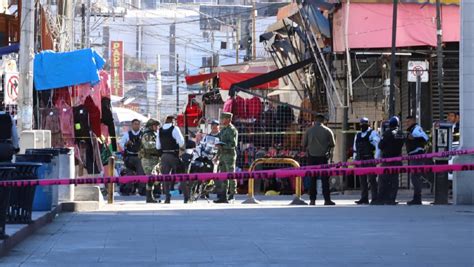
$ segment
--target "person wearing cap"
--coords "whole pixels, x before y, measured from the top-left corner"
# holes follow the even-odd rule
[[[141,149],[139,154],[144,171],[146,175],[154,175],[158,174],[157,169],[160,157],[160,154],[156,147],[157,133],[158,127],[160,126],[160,122],[150,118],[146,124],[145,129],[143,135],[141,139]],[[146,185],[146,203],[156,203],[159,202],[155,199],[154,192],[155,183],[149,181]]]
[[[380,157],[380,151],[378,147],[380,140],[378,133],[370,128],[369,123],[369,119],[365,117],[360,119],[360,125],[361,131],[357,133],[354,140],[353,151],[353,160],[369,160]],[[378,187],[376,175],[360,175],[359,178],[361,189],[361,196],[360,200],[354,202],[359,205],[369,204],[368,191],[370,182],[371,195],[372,199],[371,202],[375,202],[377,198]],[[361,167],[373,167],[373,164],[366,164]]]
[[[179,153],[180,149],[184,148],[185,143],[184,138],[179,128],[174,125],[175,116],[167,116],[165,123],[159,130],[156,142],[156,149],[160,151],[161,155],[160,166],[160,171],[162,175],[173,174],[177,173],[178,168],[180,164]],[[171,197],[170,191],[174,185],[174,182],[163,182],[163,192],[166,196],[165,203],[168,204],[170,203]]]
[[[379,143],[379,148],[381,151],[382,158],[388,158],[401,156],[405,138],[403,133],[399,127],[400,122],[398,117],[394,116],[389,121],[389,128],[383,133],[381,141]],[[384,174],[379,176],[378,198],[374,205],[397,205],[396,199],[398,191],[399,179],[399,174]],[[391,162],[383,163],[382,166],[401,166],[403,162],[397,161],[399,162]]]
[[[429,139],[428,135],[424,131],[421,126],[416,123],[416,118],[412,116],[408,116],[406,119],[407,130],[408,134],[405,145],[408,155],[417,155],[425,153],[425,147]],[[413,185],[414,189],[414,195],[412,200],[407,202],[408,205],[422,205],[422,198],[421,194],[422,190],[422,180],[423,174],[419,173],[410,173],[410,179]],[[408,165],[425,165],[425,160],[410,160]]]
[[[331,129],[324,125],[325,116],[319,113],[316,117],[316,121],[313,126],[306,131],[303,137],[303,148],[305,149],[307,156],[309,165],[316,165],[327,164],[331,156],[331,152],[335,145],[334,135]],[[324,205],[336,205],[330,198],[329,176],[321,176],[323,194],[325,201]],[[310,194],[310,205],[315,205],[317,193],[317,185],[316,181],[318,177],[311,177],[311,181],[309,190]]]
[[[218,152],[217,158],[219,162],[218,167],[219,172],[234,172],[235,170],[237,156],[236,153],[236,149],[238,141],[238,131],[231,122],[234,114],[226,112],[222,112],[220,117],[221,121],[222,128],[219,135]],[[220,181],[216,184],[217,192],[217,200],[213,201],[216,203],[227,203],[234,200],[234,196],[236,193],[237,180],[233,179],[229,179],[224,181],[225,182]]]

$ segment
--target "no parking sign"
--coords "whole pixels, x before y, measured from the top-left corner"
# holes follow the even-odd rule
[[[6,73],[5,75],[4,88],[4,97],[5,105],[13,105],[17,104],[18,92],[19,79],[18,72],[13,72],[11,73]]]

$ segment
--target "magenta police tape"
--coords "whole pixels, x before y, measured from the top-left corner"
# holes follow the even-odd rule
[[[342,167],[356,166],[365,165],[375,165],[384,163],[405,161],[414,160],[420,160],[436,158],[446,158],[450,156],[456,156],[474,154],[474,149],[467,149],[461,150],[438,152],[424,154],[410,155],[402,156],[398,157],[386,158],[379,159],[363,160],[348,162],[343,162],[328,164],[298,167],[300,169],[322,169]],[[294,167],[284,168],[287,169],[294,169]]]
[[[22,180],[1,181],[0,186],[7,187],[33,186],[38,185],[42,186],[55,185],[86,184],[125,183],[138,182],[142,183],[151,182],[175,181],[179,182],[186,181],[221,180],[232,179],[247,179],[251,178],[258,179],[283,178],[290,178],[308,176],[329,176],[352,175],[365,175],[370,174],[377,175],[407,173],[434,173],[456,171],[474,171],[474,164],[459,164],[457,165],[433,165],[380,167],[343,168],[339,169],[285,169],[247,172],[229,173],[207,173],[185,174],[162,175],[150,176],[126,176],[118,177],[63,179]]]

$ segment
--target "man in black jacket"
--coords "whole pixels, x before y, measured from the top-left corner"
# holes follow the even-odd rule
[[[379,144],[379,149],[381,150],[382,158],[386,158],[397,157],[401,156],[402,152],[402,148],[404,144],[405,140],[403,133],[399,128],[399,118],[395,116],[389,120],[389,129],[384,132],[381,140]],[[383,205],[394,205],[398,204],[396,200],[398,190],[399,180],[399,174],[384,174],[379,176],[378,199],[374,204]],[[402,162],[391,162],[385,163],[381,166],[398,166],[402,165]]]
[[[13,155],[19,151],[19,139],[17,130],[16,125],[10,113],[0,110],[0,162],[11,162]]]

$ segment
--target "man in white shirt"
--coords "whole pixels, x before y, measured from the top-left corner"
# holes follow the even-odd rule
[[[353,151],[353,160],[369,160],[380,157],[380,151],[378,147],[380,140],[378,133],[370,128],[369,123],[369,118],[363,117],[360,121],[360,125],[361,131],[357,133],[354,140]],[[372,198],[372,202],[376,201],[378,193],[378,186],[376,178],[376,175],[363,175],[359,177],[361,189],[361,196],[360,200],[354,202],[359,205],[369,204],[368,191],[370,182],[370,186]],[[363,165],[363,167],[370,167],[375,165]]]
[[[159,129],[158,133],[158,137],[156,141],[156,147],[161,153],[160,171],[162,175],[175,174],[180,164],[179,153],[180,149],[184,148],[185,142],[184,138],[179,128],[174,125],[175,116],[168,116],[165,121],[165,124]],[[166,196],[165,203],[169,205],[171,198],[170,191],[175,184],[172,182],[163,182],[163,192]]]

